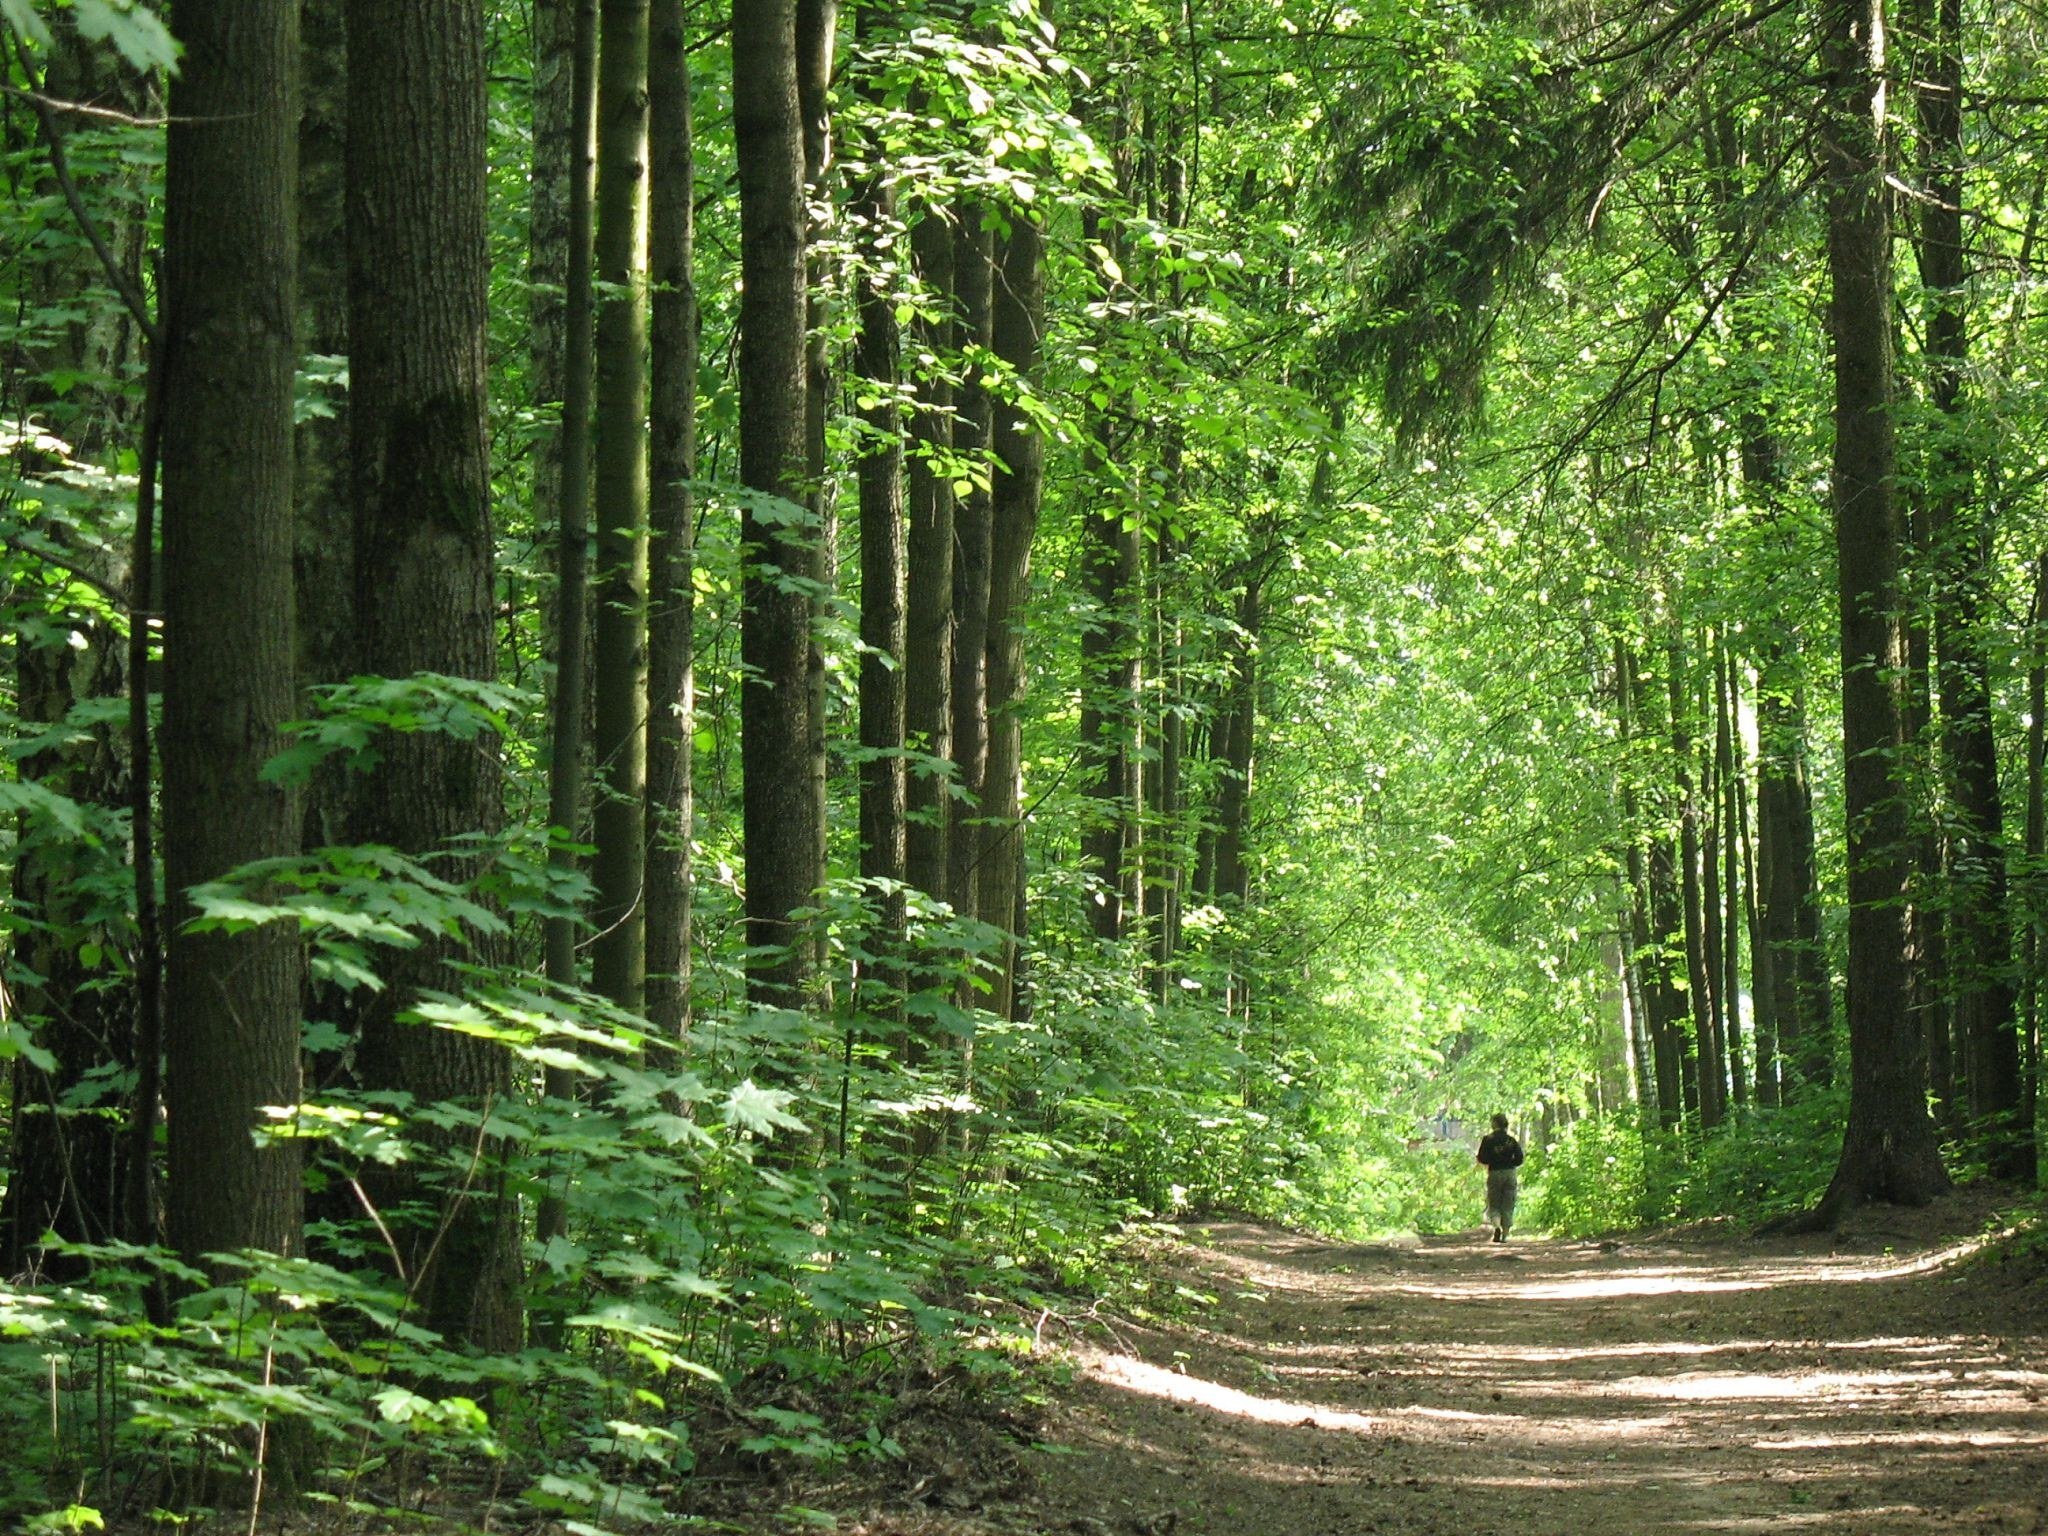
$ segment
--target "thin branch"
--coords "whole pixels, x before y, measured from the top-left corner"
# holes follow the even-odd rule
[[[141,291],[123,267],[84,204],[68,161],[63,134],[50,99],[38,87],[21,93],[34,109],[47,152],[49,164],[70,210],[100,262],[110,284],[153,349],[159,344],[158,328]],[[17,43],[17,56],[25,78],[37,84],[33,62]]]

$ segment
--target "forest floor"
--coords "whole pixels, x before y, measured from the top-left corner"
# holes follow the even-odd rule
[[[2038,1256],[1995,1262],[1986,1231],[2012,1192],[1973,1187],[1920,1212],[1872,1208],[1834,1236],[1757,1239],[1718,1223],[1607,1242],[1485,1241],[1480,1233],[1384,1244],[1342,1245],[1243,1222],[1203,1224],[1147,1255],[1154,1272],[1205,1297],[1181,1321],[1144,1325],[1103,1315],[1058,1341],[1072,1367],[1026,1434],[941,1408],[921,1432],[909,1411],[893,1487],[849,1481],[804,1491],[803,1504],[839,1512],[838,1530],[857,1536],[960,1536],[1066,1532],[1094,1536],[1596,1536],[1606,1533],[1786,1531],[1865,1536],[1954,1531],[2048,1532],[2048,1269]]]

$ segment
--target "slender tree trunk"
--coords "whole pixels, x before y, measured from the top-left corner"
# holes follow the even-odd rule
[[[1951,808],[1949,910],[1951,992],[1959,1037],[1967,1044],[1971,1114],[1993,1174],[2031,1181],[2035,1159],[2033,1126],[2024,1119],[2007,894],[2007,859],[1985,631],[1993,566],[1989,510],[1971,508],[1976,481],[1964,442],[1964,377],[1968,351],[1961,95],[1963,86],[1961,0],[1922,0],[1920,21],[1929,47],[1915,74],[1927,197],[1919,203],[1919,254],[1931,402],[1937,412],[1925,490],[1934,577],[1934,619],[1944,767]]]
[[[536,57],[534,268],[561,274],[560,353],[551,387],[540,354],[535,361],[537,398],[558,400],[561,418],[552,458],[553,476],[537,480],[537,495],[552,496],[557,523],[554,687],[550,698],[549,823],[559,834],[549,849],[549,867],[563,877],[578,869],[573,847],[582,840],[586,774],[586,720],[589,703],[589,521],[593,343],[594,131],[599,20],[597,0],[543,0],[536,17]],[[580,985],[576,917],[564,913],[545,920],[545,975],[557,988]],[[558,1177],[541,1197],[535,1218],[536,1238],[543,1245],[567,1232],[568,1193]],[[578,1076],[563,1066],[544,1068],[544,1094],[553,1101],[570,1101],[582,1091]],[[544,326],[536,316],[535,348],[543,348]],[[544,175],[557,183],[543,196],[537,188]]]
[[[344,360],[349,355],[346,215],[346,53],[345,0],[309,0],[302,6],[298,229],[300,351],[308,357]],[[344,682],[357,667],[348,391],[331,383],[321,394],[326,411],[308,416],[295,428],[295,598],[298,674],[301,686]],[[324,764],[304,791],[304,840],[309,847],[344,841],[354,786],[345,766]]]
[[[957,497],[954,510],[952,705],[952,750],[956,770],[948,842],[950,902],[963,915],[977,912],[981,817],[988,750],[987,647],[991,565],[991,497],[986,482],[992,404],[978,368],[966,367],[954,399],[953,450],[957,461],[969,467],[971,487]],[[966,204],[954,244],[953,281],[958,310],[957,341],[962,352],[991,347],[991,240],[978,205]]]
[[[881,1007],[900,1022],[906,918],[903,884],[906,874],[905,666],[906,662],[904,442],[898,394],[900,340],[889,276],[896,263],[898,231],[894,193],[878,142],[869,149],[870,163],[854,203],[853,222],[866,233],[865,265],[859,277],[855,369],[873,403],[861,411],[870,436],[858,466],[861,566],[859,733],[863,754],[859,775],[860,869],[864,878],[881,884],[872,895],[880,921],[874,951],[883,957],[881,978],[892,994]]]
[[[2026,1110],[2029,1123],[2037,1123],[2042,1062],[2042,986],[2040,974],[2043,932],[2048,932],[2048,880],[2044,876],[2044,855],[2048,855],[2048,648],[2044,648],[2044,635],[2048,635],[2048,551],[2035,557],[2029,628],[2031,657],[2027,675],[2029,718],[2026,748],[2025,808],[2023,830],[2024,874],[2018,883],[2023,989],[2022,1025],[2026,1048]]]
[[[649,75],[651,300],[649,665],[646,847],[648,1020],[657,1032],[674,1040],[685,1035],[690,1021],[694,706],[694,566],[693,495],[698,314],[694,274],[694,140],[685,12],[683,0],[653,0]]]
[[[536,14],[536,47],[534,268],[537,284],[557,273],[562,286],[559,357],[543,339],[555,326],[545,315],[534,316],[536,395],[542,405],[558,401],[562,420],[551,452],[552,476],[538,470],[537,494],[552,497],[557,523],[554,689],[550,700],[549,821],[564,837],[550,851],[550,865],[565,875],[577,866],[569,845],[582,840],[585,726],[588,701],[589,448],[593,335],[593,142],[598,21],[597,0],[543,0]],[[546,920],[546,976],[559,987],[579,983],[575,919],[564,915]],[[573,1075],[550,1067],[546,1084],[549,1096],[566,1098],[574,1092]]]
[[[1221,731],[1221,769],[1218,782],[1212,894],[1218,898],[1233,898],[1241,904],[1248,899],[1250,885],[1246,843],[1247,819],[1254,769],[1257,714],[1259,649],[1264,615],[1264,570],[1254,570],[1238,599]]]
[[[299,1102],[299,941],[289,925],[277,922],[236,934],[193,934],[188,890],[248,861],[290,854],[298,847],[298,809],[289,790],[261,776],[294,712],[292,408],[295,365],[297,8],[255,0],[223,0],[179,15],[182,67],[171,88],[165,195],[163,455],[165,648],[163,753],[166,886],[171,894],[166,1018],[170,1241],[188,1258],[249,1247],[289,1253],[300,1245],[300,1159],[296,1142],[255,1142],[265,1107]]]
[[[1716,776],[1720,786],[1723,905],[1721,921],[1723,934],[1720,996],[1724,1003],[1725,1055],[1735,1105],[1746,1106],[1750,1101],[1750,1082],[1745,1066],[1741,1028],[1741,947],[1746,927],[1741,852],[1748,844],[1741,792],[1741,765],[1737,716],[1739,701],[1734,658],[1723,638],[1717,657]]]
[[[1852,1095],[1840,1164],[1815,1219],[1830,1220],[1861,1198],[1920,1204],[1949,1187],[1924,1099],[1924,1064],[1910,1003],[1907,907],[1910,849],[1904,798],[1892,775],[1906,747],[1897,681],[1905,661],[1898,614],[1901,529],[1892,400],[1890,227],[1881,124],[1884,20],[1882,0],[1824,0],[1821,31],[1828,82],[1822,132],[1835,375],[1835,439],[1832,486],[1840,587],[1849,917],[1848,998]]]
[[[1693,781],[1692,690],[1686,683],[1687,666],[1681,640],[1674,637],[1668,652],[1671,745],[1680,811],[1678,875],[1688,987],[1687,999],[1697,1063],[1698,1103],[1703,1128],[1713,1128],[1723,1119],[1723,1081],[1714,1028],[1714,977],[1707,942],[1707,909],[1702,887],[1703,853],[1699,826],[1700,805]]]
[[[991,567],[986,672],[990,723],[979,893],[983,920],[1009,934],[987,1006],[999,1018],[1017,1018],[1019,912],[1024,896],[1020,705],[1025,683],[1022,607],[1028,590],[1032,548],[1038,524],[1044,472],[1044,441],[1037,426],[1015,397],[1008,394],[994,408]],[[993,348],[1024,389],[1038,384],[1045,303],[1044,236],[1037,222],[1015,210],[1000,245],[993,319]]]
[[[481,0],[424,9],[408,0],[349,0],[349,103],[351,420],[360,662],[368,673],[401,678],[425,671],[487,681],[497,677],[494,556],[485,349],[487,321],[485,18]],[[406,1275],[430,1328],[489,1352],[517,1349],[522,1338],[517,1205],[488,1145],[481,1165],[463,1173],[436,1219],[413,1227],[389,1215],[407,1259]],[[445,850],[455,838],[498,832],[503,820],[498,744],[421,731],[392,738],[357,801],[355,835],[414,855]],[[395,1016],[424,990],[460,988],[449,943],[431,942],[393,957],[389,988],[365,1014],[358,1061],[368,1087],[411,1091],[422,1104],[457,1100],[481,1116],[512,1090],[511,1057],[501,1046],[460,1033],[399,1023]],[[458,1162],[478,1138],[460,1129],[427,1137]],[[401,1199],[420,1199],[417,1175],[402,1169],[380,1187]]]
[[[593,979],[596,990],[624,1008],[639,1010],[645,1001],[645,904],[648,516],[647,240],[649,0],[602,0],[596,111],[598,146],[594,264],[600,295],[595,321],[596,432],[592,487],[595,512],[594,754]]]
[[[1932,1109],[1938,1123],[1960,1126],[1954,1069],[1954,993],[1948,960],[1946,917],[1951,905],[1946,812],[1937,785],[1940,764],[1933,719],[1935,680],[1929,617],[1931,609],[1929,584],[1932,562],[1925,508],[1916,504],[1906,516],[1912,554],[1902,567],[1903,610],[1901,616],[1907,670],[1900,681],[1903,729],[1914,763],[1901,777],[1918,788],[1920,801],[1908,814],[1915,831],[1909,914],[1911,1012],[1922,1038]]]
[[[828,96],[836,53],[839,0],[797,0],[796,39],[799,106],[802,120],[805,188],[811,216],[808,227],[804,485],[811,522],[810,566],[812,621],[807,653],[806,698],[808,738],[807,766],[812,804],[811,825],[816,839],[815,866],[821,873],[829,867],[829,781],[827,660],[821,618],[837,593],[838,571],[836,481],[827,464],[826,425],[832,402],[829,276],[819,252],[835,234],[836,170]],[[815,935],[813,963],[819,978],[824,978],[824,934]]]
[[[811,543],[801,526],[805,497],[806,298],[803,130],[798,96],[795,0],[734,0],[732,26],[734,123],[741,202],[740,399],[739,423],[741,479],[750,493],[742,518],[742,768],[750,995],[758,1001],[800,1007],[811,987],[812,959],[795,914],[809,905],[822,878],[811,776],[807,689],[812,603],[801,585],[783,579],[811,571]]]
[[[925,369],[916,384],[918,406],[911,418],[912,449],[908,470],[909,529],[906,556],[906,738],[918,760],[906,783],[906,871],[910,885],[943,900],[949,888],[950,782],[940,768],[952,759],[953,581],[954,503],[950,477],[939,460],[950,448],[951,390],[939,365]],[[951,301],[954,241],[950,229],[937,212],[926,209],[914,224],[911,235],[913,268],[932,306],[943,307]],[[952,322],[943,314],[926,311],[913,323],[912,342],[918,354],[944,359],[952,348]]]

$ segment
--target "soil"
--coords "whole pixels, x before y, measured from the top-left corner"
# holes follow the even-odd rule
[[[839,1530],[862,1536],[985,1536],[996,1532],[1128,1536],[1591,1536],[1607,1533],[1792,1531],[1877,1536],[1964,1531],[2048,1533],[2048,1279],[2038,1258],[2009,1257],[1995,1230],[2013,1192],[1975,1187],[1921,1212],[1874,1208],[1831,1237],[1755,1239],[1722,1225],[1607,1241],[1485,1240],[1485,1233],[1347,1246],[1240,1221],[1197,1226],[1147,1260],[1173,1282],[1213,1299],[1175,1323],[1144,1325],[1103,1316],[1057,1340],[1072,1369],[1030,1432],[958,1419],[905,1439],[909,1459],[893,1489],[832,1488],[803,1501],[840,1511]]]

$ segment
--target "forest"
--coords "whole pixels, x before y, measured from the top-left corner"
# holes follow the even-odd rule
[[[1212,1220],[1340,1244],[1433,1243],[1478,1225],[1472,1144],[1500,1112],[1523,1140],[1522,1229],[1554,1245],[1705,1223],[1819,1243],[1879,1211],[1984,1199],[2004,1258],[2047,1268],[2038,1107],[2048,927],[2047,13],[2014,0],[0,0],[0,1438],[0,1526],[44,1532],[114,1529],[782,1530],[831,1522],[802,1479],[924,1475],[904,1404],[997,1424],[1047,1392],[1047,1330],[1219,1304],[1147,1259]]]

